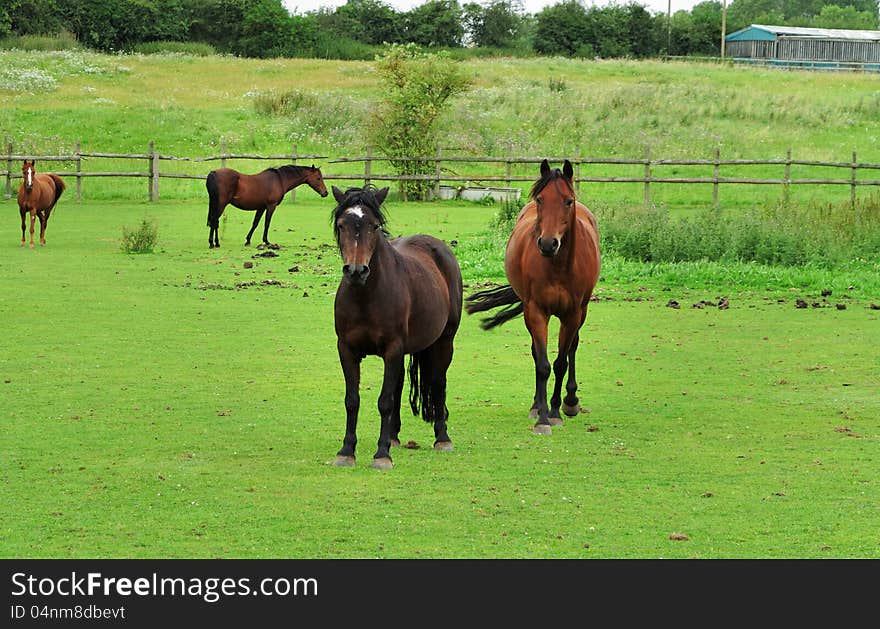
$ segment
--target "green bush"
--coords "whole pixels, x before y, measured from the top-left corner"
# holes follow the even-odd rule
[[[142,219],[141,223],[135,228],[129,228],[123,225],[122,232],[121,247],[124,252],[129,254],[142,253],[152,253],[158,240],[158,228],[155,222],[147,219]]]
[[[209,43],[197,42],[161,41],[153,41],[139,44],[135,46],[133,52],[147,55],[154,54],[178,54],[205,57],[215,55],[217,51]]]

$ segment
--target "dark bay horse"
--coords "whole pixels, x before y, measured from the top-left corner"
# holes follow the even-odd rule
[[[287,192],[305,182],[322,197],[326,197],[328,193],[320,169],[313,166],[284,165],[277,168],[269,168],[253,175],[244,174],[229,168],[222,168],[211,171],[207,176],[206,185],[209,197],[208,219],[210,248],[219,247],[218,231],[220,218],[228,204],[246,211],[255,211],[256,215],[251,228],[247,235],[245,245],[250,245],[252,235],[264,214],[266,215],[263,234],[263,243],[268,247],[272,246],[268,240],[268,232],[273,213]]]
[[[359,389],[361,360],[368,355],[380,356],[384,363],[384,379],[378,401],[381,424],[377,450],[371,466],[382,469],[392,468],[390,446],[399,444],[401,396],[404,382],[404,357],[409,354],[410,404],[412,412],[434,425],[435,450],[453,450],[447,431],[446,375],[453,356],[453,341],[461,320],[463,292],[461,272],[456,257],[442,240],[423,234],[388,240],[381,206],[389,188],[350,188],[344,193],[334,186],[332,190],[337,203],[332,215],[335,235],[343,263],[341,280],[335,297],[335,324],[338,352],[345,382],[346,433],[334,465],[351,466],[355,464],[356,430],[360,402]]]
[[[530,416],[537,417],[534,433],[551,434],[551,425],[561,425],[560,406],[566,415],[575,416],[580,409],[576,391],[575,358],[579,340],[579,331],[585,319],[588,305],[599,275],[600,265],[599,233],[596,219],[590,210],[575,199],[572,164],[566,159],[562,171],[551,168],[545,159],[541,165],[539,178],[531,189],[530,200],[520,211],[507,244],[505,255],[505,270],[509,285],[472,294],[467,299],[467,313],[474,313],[504,306],[501,311],[482,320],[481,328],[490,329],[502,324],[522,313],[532,340],[532,352],[535,368],[535,394]],[[548,409],[547,388],[551,367],[547,353],[548,323],[551,316],[556,316],[560,322],[557,357],[553,364],[555,384]],[[566,397],[561,400],[561,386],[567,370]]]
[[[49,218],[52,210],[65,189],[65,183],[59,176],[51,173],[36,173],[34,160],[24,160],[22,170],[23,180],[19,188],[17,198],[20,211],[22,235],[21,246],[25,247],[25,216],[30,213],[30,247],[34,248],[35,219],[38,217],[40,221],[40,246],[45,245],[45,234]]]

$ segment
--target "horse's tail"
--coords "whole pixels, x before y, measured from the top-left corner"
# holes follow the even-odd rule
[[[480,327],[485,330],[494,328],[522,314],[523,310],[523,304],[520,298],[509,284],[499,287],[478,292],[467,297],[465,308],[468,314],[487,311],[500,306],[506,306],[494,315],[483,318]]]
[[[410,389],[409,397],[410,405],[413,415],[421,415],[424,421],[431,423],[445,419],[447,414],[445,400],[446,383],[445,374],[433,368],[432,359],[430,349],[425,351],[415,352],[410,355],[409,369]]]
[[[48,173],[48,176],[52,179],[55,184],[55,189],[54,198],[51,204],[53,208],[66,188],[65,183],[62,178],[52,173]]]
[[[219,228],[219,193],[217,181],[217,174],[212,170],[207,176],[206,181],[206,187],[209,197],[209,205],[207,221],[207,227]]]

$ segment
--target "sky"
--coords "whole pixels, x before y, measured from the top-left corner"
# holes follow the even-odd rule
[[[333,8],[346,4],[346,0],[283,0],[284,5],[292,12],[303,13],[324,7]],[[556,4],[562,0],[521,0],[526,13],[533,14],[540,12],[544,7]],[[634,0],[639,4],[643,5],[652,13],[666,13],[669,7],[669,0]],[[399,11],[407,11],[414,7],[424,4],[427,0],[382,0],[388,5]],[[689,10],[702,0],[671,0],[671,9],[673,13],[679,10]],[[612,0],[583,0],[584,6],[604,6],[612,4]],[[483,0],[459,0],[460,5],[472,1],[482,4]],[[622,0],[619,4],[627,4]]]

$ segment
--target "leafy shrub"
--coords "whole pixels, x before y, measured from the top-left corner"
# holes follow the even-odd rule
[[[129,228],[123,225],[122,232],[121,247],[124,252],[129,254],[138,253],[152,253],[158,240],[158,228],[155,222],[147,219],[142,219],[141,223],[135,228]]]

